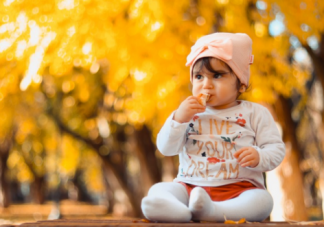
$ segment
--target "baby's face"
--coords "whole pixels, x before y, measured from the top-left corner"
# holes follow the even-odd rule
[[[210,59],[210,64],[214,72],[209,71],[205,66],[201,67],[201,61],[194,65],[193,71],[193,75],[192,82],[193,85],[192,92],[195,97],[201,93],[209,94],[210,96],[207,102],[206,106],[208,106],[217,109],[225,109],[237,105],[236,99],[238,94],[237,85],[237,79],[235,75],[231,71],[229,67],[223,62],[215,58]]]

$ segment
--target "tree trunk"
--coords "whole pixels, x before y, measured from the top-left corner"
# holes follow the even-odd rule
[[[4,153],[6,152],[2,149],[2,145],[0,149],[1,156],[0,159],[1,157],[0,163],[1,161],[0,168],[0,202],[2,207],[8,207],[10,204],[10,197],[8,185],[9,182],[8,181],[6,175],[8,169],[6,164],[8,157],[8,153]]]
[[[321,40],[319,41],[319,45],[320,47],[318,52],[313,51],[308,45],[305,45],[304,47],[307,51],[312,61],[314,71],[315,75],[321,83],[322,89],[324,92],[324,34],[321,35]],[[324,126],[324,110],[322,113],[322,120]],[[324,98],[323,101],[324,103]]]
[[[2,141],[0,139],[0,202],[2,207],[8,207],[10,204],[10,194],[8,186],[9,186],[9,183],[6,175],[8,170],[7,165],[7,158],[8,160],[10,150],[12,146],[14,137],[14,133],[12,132],[7,135]]]
[[[31,186],[32,200],[33,198],[34,203],[39,204],[43,204],[45,201],[45,194],[44,194],[46,190],[45,189],[45,178],[44,176],[40,176],[34,175],[34,180]]]
[[[151,139],[152,135],[150,131],[146,125],[144,125],[139,129],[135,129],[134,135],[133,139],[136,141],[132,141],[136,144],[136,149],[138,158],[140,163],[140,167],[142,187],[145,195],[151,186],[156,183],[161,181],[161,170],[160,165],[155,154],[156,148],[154,144]]]
[[[321,83],[322,91],[324,91],[324,33],[321,34],[321,38],[319,41],[319,50],[316,52],[311,49],[308,45],[303,46],[307,51],[312,61],[314,71],[315,75]],[[319,189],[323,199],[324,196],[324,177],[323,168],[321,168],[319,175]],[[324,132],[324,110],[322,110],[322,120],[321,131]],[[322,139],[321,149],[323,153],[322,156],[324,156],[324,140]],[[324,216],[324,198],[323,200],[322,198],[322,210]],[[323,97],[323,101],[324,103],[324,99]]]
[[[128,200],[128,201],[125,200],[123,195],[120,194],[122,193],[118,193],[118,195],[121,195],[119,201],[131,206],[132,211],[127,211],[126,215],[131,216],[138,217],[142,216],[140,204],[140,198],[135,194],[134,194],[133,190],[127,187],[127,179],[122,178],[113,166],[111,166],[111,163],[105,159],[104,158],[104,163],[105,173],[111,187],[115,193],[115,197],[116,195],[117,197],[116,192],[120,192],[122,191],[126,196]]]
[[[291,117],[292,107],[291,103],[285,97],[279,96],[278,100],[275,106],[275,111],[279,122],[282,128],[283,134],[283,140],[286,146],[286,155],[283,161],[277,169],[275,170],[278,175],[280,179],[281,187],[283,193],[282,198],[281,204],[284,212],[285,220],[292,220],[303,221],[308,220],[306,208],[304,201],[303,185],[303,181],[302,174],[299,167],[299,158],[300,152],[296,136],[296,126]]]

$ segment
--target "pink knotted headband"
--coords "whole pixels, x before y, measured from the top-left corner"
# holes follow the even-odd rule
[[[220,39],[218,40],[211,40],[213,41],[207,43],[203,42],[197,42],[191,49],[191,53],[188,55],[187,60],[186,66],[189,66],[193,64],[196,60],[204,51],[208,50],[213,53],[213,55],[221,60],[228,60],[232,59],[232,44],[230,39],[226,39],[224,40]]]
[[[214,57],[226,63],[234,72],[241,82],[243,84],[248,85],[250,73],[249,66],[253,63],[252,46],[252,41],[248,35],[241,33],[215,33],[202,37],[198,39],[194,46],[192,46],[190,54],[187,57],[187,61],[186,66],[190,66],[190,73],[192,73],[192,69],[196,61],[201,58],[206,57]]]

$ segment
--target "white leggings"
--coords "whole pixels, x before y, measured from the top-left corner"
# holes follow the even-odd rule
[[[213,202],[203,188],[197,187],[192,190],[190,198],[185,187],[182,184],[173,182],[164,182],[162,183],[158,183],[152,186],[149,191],[147,197],[143,198],[141,207],[144,215],[147,219],[154,221],[167,222],[189,222],[190,220],[211,221],[224,221],[225,217],[229,220],[237,220],[244,218],[248,221],[262,221],[268,217],[273,207],[273,201],[271,195],[266,190],[260,189],[253,189],[245,191],[235,198],[219,202]]]

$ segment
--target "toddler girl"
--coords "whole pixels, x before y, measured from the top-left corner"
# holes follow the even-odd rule
[[[246,101],[237,100],[238,96],[245,91],[249,84],[250,69],[249,68],[253,61],[252,48],[252,41],[247,34],[216,33],[200,38],[192,48],[187,60],[186,66],[190,66],[190,77],[193,95],[184,100],[179,107],[166,121],[157,138],[157,146],[160,152],[166,156],[179,155],[179,172],[173,182],[164,182],[153,185],[146,196],[142,201],[142,211],[146,218],[153,221],[170,222],[188,222],[192,220],[212,221],[237,220],[244,218],[249,221],[261,221],[268,217],[273,207],[273,201],[271,195],[265,190],[263,172],[272,170],[280,164],[285,154],[285,147],[272,116],[266,108],[258,104]],[[203,93],[207,98],[205,107],[198,98]]]

